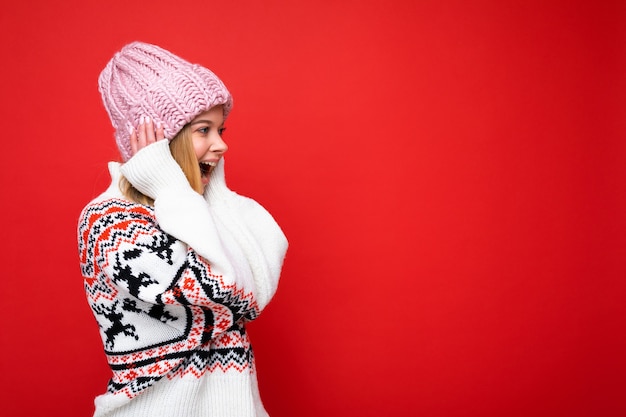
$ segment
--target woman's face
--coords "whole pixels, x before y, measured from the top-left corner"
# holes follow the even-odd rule
[[[200,114],[190,122],[193,147],[200,166],[202,183],[205,187],[209,181],[209,175],[228,148],[221,136],[224,130],[224,123],[223,106],[220,105]]]

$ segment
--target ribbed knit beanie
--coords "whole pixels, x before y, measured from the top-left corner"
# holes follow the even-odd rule
[[[161,123],[165,128],[165,137],[171,140],[182,128],[199,114],[217,105],[224,105],[224,118],[228,115],[232,107],[232,97],[220,79],[211,71],[197,64],[193,64],[157,46],[140,42],[134,42],[127,45],[114,55],[99,76],[99,88],[105,108],[115,129],[115,139],[124,161],[131,158],[130,127],[137,129],[141,116],[148,116],[156,123]]]

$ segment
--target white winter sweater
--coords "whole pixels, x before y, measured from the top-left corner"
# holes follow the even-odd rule
[[[77,227],[80,261],[88,302],[98,323],[106,355],[113,374],[106,393],[96,398],[96,416],[171,417],[227,417],[266,416],[258,391],[253,354],[244,324],[256,318],[275,293],[287,245],[284,234],[269,213],[254,201],[228,190],[224,180],[223,161],[214,169],[204,197],[192,190],[180,168],[170,154],[167,141],[160,141],[143,149],[123,165],[110,162],[111,186],[83,210]],[[138,189],[155,200],[154,208],[127,201],[118,188],[120,172]]]

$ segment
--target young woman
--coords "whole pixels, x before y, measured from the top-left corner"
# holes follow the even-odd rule
[[[230,190],[225,184],[223,156],[228,147],[222,138],[225,121],[232,107],[232,98],[221,80],[208,69],[188,62],[155,45],[135,42],[126,46],[111,59],[99,77],[99,89],[114,128],[116,141],[124,163],[108,163],[112,181],[108,189],[84,208],[78,223],[78,246],[87,299],[97,321],[112,375],[106,392],[95,399],[95,416],[187,416],[266,416],[258,391],[253,355],[245,325],[257,317],[275,293],[287,245],[284,234],[269,213],[257,203]]]

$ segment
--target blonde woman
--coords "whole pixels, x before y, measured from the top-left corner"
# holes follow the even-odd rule
[[[230,190],[224,180],[224,155],[228,148],[222,136],[226,119],[232,107],[232,98],[222,81],[208,69],[188,62],[157,46],[134,41],[115,54],[99,77],[99,90],[112,123],[123,163],[110,162],[111,184],[106,191],[87,205],[81,214],[78,226],[78,248],[87,299],[98,325],[112,375],[106,391],[95,399],[95,416],[207,416],[267,416],[259,395],[252,350],[245,325],[259,315],[275,293],[287,245],[285,236],[270,214],[257,203]]]

